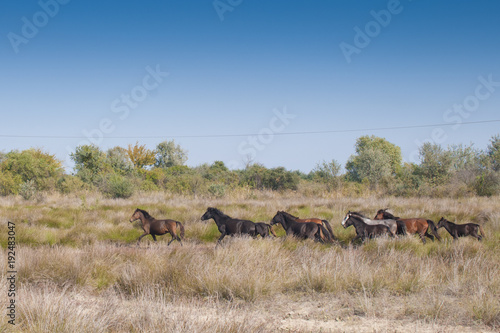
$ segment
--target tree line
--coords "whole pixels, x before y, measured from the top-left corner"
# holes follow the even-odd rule
[[[57,191],[64,193],[75,193],[81,191],[99,191],[112,198],[127,198],[137,191],[167,191],[173,193],[221,197],[238,188],[279,191],[292,190],[314,195],[324,192],[340,192],[344,195],[357,195],[365,193],[375,193],[383,195],[456,197],[473,195],[488,196],[500,194],[500,135],[492,137],[486,150],[481,150],[469,145],[453,145],[445,148],[437,144],[425,143],[419,149],[420,163],[403,163],[400,148],[383,138],[374,136],[362,136],[357,139],[354,152],[343,168],[336,160],[322,161],[309,173],[288,170],[283,167],[269,168],[257,163],[250,163],[243,169],[231,170],[221,161],[190,167],[185,165],[188,158],[187,151],[173,141],[165,141],[158,144],[154,150],[138,143],[125,147],[115,147],[104,151],[96,145],[79,145],[70,156],[75,164],[72,174],[65,173],[61,162],[55,156],[40,149],[14,150],[7,153],[0,153],[0,195],[5,196],[18,194],[28,200],[44,192]]]

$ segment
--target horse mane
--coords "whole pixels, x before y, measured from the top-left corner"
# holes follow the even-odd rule
[[[280,211],[283,215],[296,219],[298,219],[298,217],[294,216],[293,215],[289,213],[284,211]]]
[[[387,207],[386,209],[382,209],[377,212],[377,214],[382,213],[384,214],[384,218],[391,219],[399,219],[399,217],[396,217],[391,213],[387,211],[388,209]]]
[[[137,208],[136,211],[138,211],[142,213],[146,219],[154,219],[148,212],[139,208]]]
[[[209,207],[207,210],[211,212],[212,213],[213,213],[222,217],[226,217],[231,218],[226,214],[222,212],[222,211],[218,209],[213,207]]]
[[[354,215],[355,215],[365,218],[369,218],[363,214],[359,212],[351,211],[350,213]]]

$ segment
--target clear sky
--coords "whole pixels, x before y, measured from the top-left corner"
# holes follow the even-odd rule
[[[353,152],[356,139],[362,135],[378,135],[401,147],[404,159],[414,162],[419,144],[430,140],[443,145],[474,143],[477,148],[485,149],[491,137],[500,132],[500,122],[447,126],[377,130],[361,130],[436,124],[453,124],[500,119],[500,2],[493,0],[469,1],[397,0],[385,1],[294,1],[288,0],[122,1],[42,0],[38,1],[1,1],[0,9],[0,151],[41,147],[65,161],[77,145],[93,140],[104,150],[118,145],[125,147],[138,141],[152,149],[161,141],[173,139],[189,151],[189,166],[221,160],[233,167],[239,167],[249,158],[268,167],[282,166],[309,172],[319,161],[335,159],[343,165]]]

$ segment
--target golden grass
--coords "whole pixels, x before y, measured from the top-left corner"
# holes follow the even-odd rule
[[[500,258],[499,253],[500,219],[498,198],[471,198],[466,200],[379,198],[306,197],[297,193],[241,192],[219,199],[180,197],[164,193],[144,194],[123,200],[107,199],[93,193],[84,197],[51,195],[38,202],[27,202],[17,197],[0,198],[0,232],[6,235],[6,220],[16,221],[18,284],[17,332],[151,332],[245,332],[306,331],[373,331],[372,324],[380,331],[437,330],[453,332],[472,331],[495,331],[500,325]],[[437,220],[442,216],[460,223],[472,221],[483,224],[488,237],[482,243],[468,237],[453,243],[442,228],[443,242],[429,242],[424,246],[417,237],[373,240],[361,246],[347,246],[355,230],[341,228],[340,222],[347,210],[360,210],[371,216],[378,209],[387,207],[400,216],[422,216]],[[278,209],[302,216],[328,218],[343,247],[283,238],[273,239],[225,238],[223,247],[214,248],[219,234],[213,222],[203,223],[200,218],[208,206],[215,206],[232,216],[268,222]],[[137,248],[134,240],[141,234],[138,223],[127,222],[137,206],[147,210],[154,216],[176,219],[186,224],[186,239],[182,247],[176,243],[166,246],[170,236],[161,236],[155,245],[148,235]],[[12,330],[4,315],[0,322],[0,330]],[[0,263],[4,268],[6,263],[5,240],[2,240],[3,252]],[[6,295],[5,282],[0,288],[1,294]],[[0,279],[7,280],[4,271]],[[280,226],[277,233],[284,235]]]

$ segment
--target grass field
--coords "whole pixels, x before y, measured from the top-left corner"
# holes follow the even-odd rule
[[[37,201],[25,201],[18,197],[0,197],[1,265],[7,267],[7,221],[16,222],[17,309],[15,328],[8,324],[6,314],[0,321],[0,331],[27,332],[301,332],[497,332],[500,326],[500,198],[431,199],[427,198],[384,198],[306,197],[296,193],[254,192],[239,191],[220,199],[181,197],[163,193],[138,194],[126,200],[107,199],[95,194],[65,196],[47,195]],[[467,237],[453,243],[444,229],[439,230],[444,242],[428,242],[424,246],[417,237],[372,240],[361,246],[348,246],[355,234],[353,228],[343,229],[339,224],[348,210],[362,211],[371,217],[378,209],[387,207],[398,216],[407,217],[419,216],[438,221],[441,216],[458,223],[475,222],[483,225],[488,237],[481,242]],[[329,220],[341,244],[326,245],[284,238],[282,227],[274,227],[280,239],[225,238],[223,247],[214,248],[219,234],[213,221],[204,222],[199,219],[208,206],[218,207],[230,216],[268,222],[279,209],[303,217],[319,217]],[[130,223],[129,219],[136,207],[147,210],[154,217],[176,219],[186,224],[186,238],[182,247],[176,242],[167,247],[170,235],[160,236],[156,245],[148,235],[137,248],[134,242],[142,232],[138,222]],[[7,305],[7,283],[3,282],[0,289],[3,310]],[[8,277],[3,269],[2,282]]]

